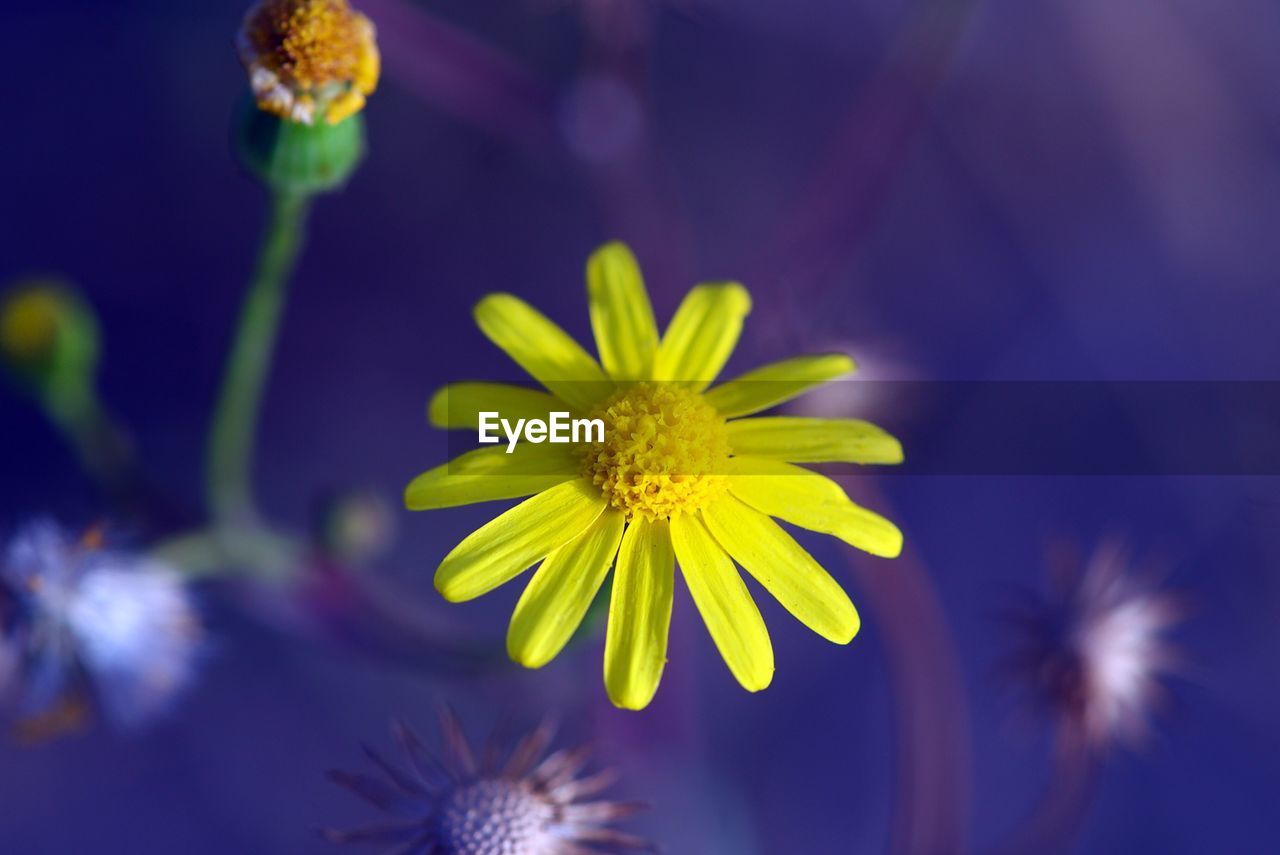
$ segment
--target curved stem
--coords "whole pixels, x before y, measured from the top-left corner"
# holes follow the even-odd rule
[[[241,312],[238,329],[226,369],[209,442],[206,473],[207,499],[213,516],[221,521],[252,518],[255,512],[250,477],[254,440],[263,392],[283,308],[286,286],[299,253],[310,196],[303,193],[273,190],[268,223],[251,285]]]
[[[192,530],[169,538],[154,546],[150,554],[170,565],[179,568],[191,578],[201,578],[233,575],[227,568],[233,568],[247,576],[262,579],[284,579],[299,565],[304,546],[288,537],[265,528],[228,527]]]
[[[968,701],[954,641],[938,593],[920,556],[908,547],[891,568],[866,562],[861,554],[849,547],[844,550],[875,615],[886,649],[895,706],[897,782],[892,821],[890,852],[899,853],[969,853],[969,833],[971,772]],[[860,479],[849,477],[839,479],[854,500],[885,512],[890,510],[886,497]]]
[[[135,478],[133,453],[124,431],[102,403],[95,388],[89,383],[78,383],[69,388],[62,388],[42,398],[42,404],[47,415],[74,450],[83,468],[115,499],[124,496],[132,486]]]
[[[1019,826],[1012,831],[1006,839],[991,850],[992,855],[1027,855],[1045,853],[1062,853],[1070,851],[1080,834],[1084,820],[1095,796],[1101,769],[1098,760],[1085,749],[1077,750],[1059,747],[1055,767],[1039,800]]]

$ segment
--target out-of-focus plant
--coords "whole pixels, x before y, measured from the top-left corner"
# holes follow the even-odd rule
[[[1101,541],[1087,561],[1081,562],[1072,549],[1062,544],[1050,554],[1048,594],[1028,592],[1006,618],[1016,633],[1015,645],[1003,668],[1010,680],[1055,729],[1057,748],[1051,781],[1038,805],[1000,850],[1013,853],[1055,851],[1068,847],[1094,794],[1098,772],[1108,756],[1119,746],[1134,745],[1148,732],[1150,716],[1165,695],[1164,681],[1179,668],[1180,656],[1167,636],[1186,616],[1186,602],[1135,571],[1132,553],[1117,539]]]
[[[102,401],[96,384],[101,347],[98,323],[91,308],[69,283],[50,279],[33,279],[17,282],[0,302],[0,359],[10,375],[36,399],[45,413],[75,450],[83,466],[115,493],[124,489],[133,457],[129,443]]]
[[[377,492],[365,489],[335,493],[325,497],[318,503],[313,524],[313,539],[324,553],[336,560],[352,566],[367,565],[385,553],[393,541],[396,533],[395,509],[387,499]]]
[[[77,540],[52,523],[42,520],[15,533],[0,558],[0,696],[19,716],[18,735],[35,740],[77,726],[91,705],[102,710],[111,722],[128,727],[143,725],[165,711],[193,680],[205,634],[187,583],[178,571],[156,559],[105,546],[103,533],[95,528]]]
[[[206,463],[206,495],[212,525],[164,544],[164,553],[196,572],[222,572],[233,567],[260,578],[289,578],[303,568],[308,546],[278,532],[261,518],[252,493],[253,452],[262,400],[286,300],[287,285],[303,245],[307,213],[316,196],[340,190],[356,170],[365,150],[362,108],[377,84],[380,62],[372,23],[341,0],[264,0],[248,10],[237,39],[237,52],[249,78],[250,92],[237,111],[233,135],[237,156],[268,192],[269,212],[264,238],[240,316],[213,419]]]
[[[236,150],[245,166],[260,180],[270,197],[270,213],[261,252],[244,304],[215,416],[208,457],[207,480],[209,508],[220,523],[251,520],[255,515],[251,486],[252,447],[267,373],[285,301],[285,290],[303,242],[306,213],[315,196],[341,188],[356,169],[364,150],[363,120],[359,112],[377,85],[380,62],[372,23],[341,0],[262,0],[246,14],[236,45],[253,93],[240,109],[235,130]]]
[[[1051,574],[1051,589],[1046,597],[1032,594],[1008,617],[1019,635],[1016,649],[1005,667],[1033,702],[1056,725],[1061,752],[1106,751],[1120,744],[1132,744],[1146,733],[1150,713],[1163,694],[1162,680],[1175,670],[1179,659],[1167,635],[1184,618],[1185,606],[1179,598],[1134,575],[1130,552],[1115,539],[1102,542],[1083,566],[1071,559],[1057,560]]]
[[[161,553],[195,572],[241,575],[291,590],[287,597],[251,591],[249,601],[267,616],[305,634],[364,647],[394,657],[413,655],[418,663],[473,666],[486,657],[430,626],[431,622],[358,569],[385,549],[390,535],[388,518],[367,497],[331,503],[310,539],[288,532],[264,517],[254,498],[252,467],[260,410],[291,274],[304,245],[306,216],[318,197],[341,190],[356,171],[366,149],[362,109],[377,85],[381,65],[373,24],[344,0],[262,0],[246,13],[236,46],[252,91],[238,109],[233,136],[237,157],[269,194],[269,215],[262,245],[241,313],[213,419],[206,464],[206,492],[210,524],[165,542]]]
[[[402,847],[391,851],[434,853],[438,855],[498,855],[503,852],[524,855],[570,855],[588,852],[654,851],[649,842],[609,826],[641,810],[643,805],[598,799],[617,779],[612,769],[583,775],[591,754],[587,747],[549,752],[555,728],[545,722],[509,750],[492,737],[477,758],[456,715],[445,709],[440,715],[444,746],[438,761],[408,726],[398,721],[392,729],[408,767],[392,763],[367,745],[364,751],[386,778],[339,771],[330,772],[331,778],[377,808],[398,817],[391,823],[350,831],[324,831],[324,836],[336,843],[366,843]]]
[[[165,553],[196,571],[219,572],[235,567],[257,577],[277,578],[293,576],[304,563],[308,547],[265,523],[255,504],[252,486],[253,452],[262,400],[286,300],[287,285],[303,246],[307,213],[316,197],[341,189],[355,172],[365,149],[362,108],[377,84],[380,65],[373,24],[342,0],[263,0],[247,11],[235,45],[249,79],[250,92],[237,111],[233,136],[237,156],[268,193],[269,211],[264,238],[240,316],[213,419],[206,464],[206,494],[212,525],[164,544]]]
[[[292,272],[304,244],[306,216],[317,197],[339,191],[354,174],[366,150],[362,109],[377,85],[381,65],[373,24],[344,0],[261,0],[246,13],[235,46],[247,74],[249,92],[236,111],[232,136],[236,157],[267,192],[269,210],[264,237],[239,318],[211,426],[206,465],[207,523],[190,527],[190,513],[173,514],[163,499],[142,510],[143,528],[166,537],[152,548],[153,558],[189,576],[245,581],[243,601],[269,619],[321,639],[348,642],[375,652],[432,664],[472,666],[486,658],[452,637],[378,580],[358,569],[383,553],[392,533],[388,514],[367,496],[350,495],[327,504],[313,532],[296,533],[264,517],[254,499],[252,467],[259,415]],[[95,375],[101,350],[98,324],[88,304],[68,285],[44,280],[22,283],[0,303],[0,357],[6,370],[33,394],[78,451],[86,469],[106,487],[117,513],[134,522],[137,501],[119,501],[137,474],[124,434],[102,405]],[[171,531],[174,516],[182,520],[182,530]]]

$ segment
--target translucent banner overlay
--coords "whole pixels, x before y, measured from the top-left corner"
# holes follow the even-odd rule
[[[729,393],[694,392],[687,383],[648,383],[649,393],[621,405],[632,418],[625,429],[644,432],[636,418],[655,417],[654,432],[670,434],[667,442],[712,447],[721,429],[732,454],[740,457],[767,447],[765,456],[807,464],[830,463],[832,471],[885,475],[1051,475],[1055,476],[1280,475],[1280,381],[1048,382],[833,381],[797,396],[804,382],[742,381]],[[482,476],[490,473],[543,475],[581,471],[587,445],[530,443],[525,432],[531,420],[578,419],[605,416],[604,405],[627,394],[625,386],[602,400],[600,385],[558,383],[557,392],[580,403],[567,405],[532,387],[510,395],[496,384],[460,384],[433,400],[432,421],[455,428],[449,433],[449,473]],[[496,444],[479,445],[477,423],[480,412],[494,412],[513,429],[526,420],[514,453],[507,455],[508,433],[499,425],[492,429]],[[706,427],[704,409],[717,401],[732,411],[722,427]],[[714,471],[699,470],[696,474],[741,473],[741,460],[714,463]],[[904,462],[887,466],[893,452],[883,434],[900,442]],[[606,418],[606,444],[614,438],[613,422]],[[769,420],[748,427],[738,423],[759,418]],[[682,390],[670,396],[656,393],[663,388]]]

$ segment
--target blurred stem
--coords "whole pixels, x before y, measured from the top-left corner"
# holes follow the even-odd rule
[[[120,495],[128,488],[133,461],[131,449],[123,431],[107,411],[92,384],[86,381],[57,387],[42,397],[45,411],[75,451],[84,469],[111,494]]]
[[[208,450],[206,475],[207,497],[212,514],[220,521],[251,519],[255,514],[251,483],[253,448],[267,373],[270,366],[284,304],[286,287],[300,250],[310,198],[309,194],[278,189],[271,191],[269,220],[228,362],[215,415]]]
[[[285,578],[298,565],[299,545],[285,536],[264,529],[242,528],[203,529],[176,536],[157,545],[152,552],[153,556],[173,566],[178,567],[192,577],[205,577],[236,572],[257,578]]]
[[[993,855],[1045,855],[1069,852],[1078,838],[1086,816],[1095,796],[1101,769],[1097,757],[1091,754],[1089,746],[1065,746],[1059,746],[1054,769],[1044,791],[1030,813],[1006,840],[992,849]]]
[[[851,547],[844,550],[854,574],[858,578],[883,640],[893,692],[896,735],[896,787],[889,852],[905,854],[945,852],[960,855],[969,851],[969,822],[972,780],[969,750],[969,708],[960,662],[939,594],[932,582],[926,564],[909,544],[891,567],[865,558]],[[889,501],[864,479],[845,477],[837,479],[855,501],[893,516]]]

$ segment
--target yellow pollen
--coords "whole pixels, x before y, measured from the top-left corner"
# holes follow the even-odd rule
[[[727,464],[730,452],[724,418],[698,394],[678,385],[641,382],[621,390],[601,404],[589,415],[604,422],[604,442],[589,444],[584,457],[584,475],[601,489],[612,506],[625,512],[629,521],[637,515],[653,520],[696,511],[720,496],[725,491]]]
[[[380,60],[372,22],[349,6],[347,0],[262,0],[245,18],[240,41],[241,59],[248,69],[260,109],[310,124],[314,115],[333,125],[359,110],[376,87],[380,72]]]

